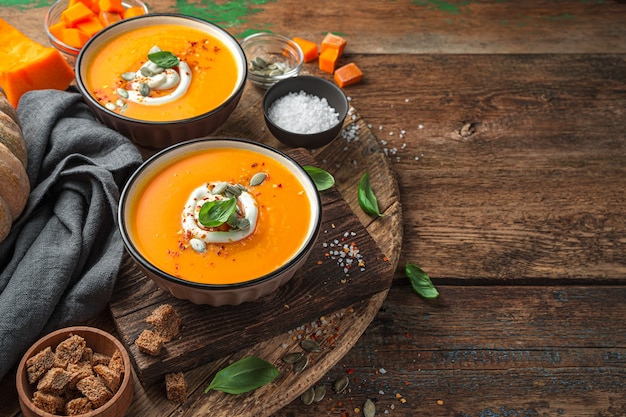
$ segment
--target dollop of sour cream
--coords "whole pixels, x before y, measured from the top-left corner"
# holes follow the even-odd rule
[[[130,83],[131,89],[127,90],[128,95],[127,100],[137,103],[147,105],[159,105],[171,102],[180,98],[185,94],[189,87],[192,79],[192,73],[190,67],[186,62],[179,60],[179,64],[176,67],[164,69],[148,59],[135,73],[135,77]],[[141,85],[146,83],[151,90],[167,90],[176,87],[171,93],[155,97],[145,96],[141,94]],[[158,46],[154,46],[150,49],[149,53],[162,51]],[[153,74],[149,76],[144,75],[144,73]],[[145,69],[143,73],[141,69]]]
[[[255,230],[258,217],[258,209],[256,201],[252,195],[246,191],[242,191],[237,198],[243,217],[249,221],[250,226],[244,229],[232,229],[225,231],[213,230],[201,224],[199,220],[199,215],[201,207],[207,202],[225,199],[226,197],[220,194],[213,194],[211,190],[219,183],[215,182],[213,183],[207,183],[193,190],[188,199],[184,207],[182,214],[182,224],[184,235],[192,240],[196,239],[206,243],[229,243],[238,241],[244,239],[252,234]]]

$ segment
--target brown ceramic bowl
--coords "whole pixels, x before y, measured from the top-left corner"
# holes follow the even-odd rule
[[[271,147],[244,139],[216,138],[207,138],[189,141],[174,145],[158,153],[143,163],[128,181],[121,195],[118,214],[118,223],[126,249],[146,275],[150,278],[161,288],[169,292],[176,298],[188,300],[197,304],[206,304],[214,306],[227,305],[234,305],[254,300],[271,293],[291,279],[295,273],[305,262],[313,247],[320,229],[322,208],[319,194],[311,178],[301,166],[289,156]],[[216,148],[249,150],[258,153],[263,158],[269,157],[286,167],[302,185],[307,196],[311,214],[304,239],[299,245],[297,250],[286,263],[269,273],[242,282],[230,284],[206,284],[183,279],[165,272],[149,260],[139,249],[132,231],[133,207],[144,186],[159,172],[168,168],[173,163],[199,152]],[[158,207],[154,207],[154,219],[158,218]],[[287,233],[283,230],[274,230],[278,234]],[[186,201],[181,201],[181,211]],[[205,181],[215,180],[208,177]]]
[[[36,384],[31,385],[28,381],[26,370],[26,364],[27,360],[49,346],[54,350],[58,344],[72,335],[78,335],[85,339],[87,347],[89,347],[95,352],[111,356],[117,349],[121,353],[124,364],[124,375],[120,387],[113,397],[100,407],[90,412],[81,414],[82,417],[123,417],[132,401],[133,395],[133,378],[130,360],[127,352],[121,342],[111,334],[97,328],[82,326],[74,326],[61,329],[50,333],[33,344],[24,355],[19,364],[16,377],[16,383],[21,410],[25,417],[51,417],[56,415],[45,412],[34,405],[32,401],[33,394],[36,389]]]
[[[270,132],[282,143],[291,147],[302,147],[310,149],[315,149],[328,144],[336,138],[340,133],[348,111],[348,101],[343,91],[335,84],[322,78],[311,76],[297,76],[279,81],[268,89],[264,95],[262,104],[265,121]],[[333,108],[338,115],[338,120],[335,124],[315,133],[301,133],[292,131],[278,123],[271,117],[270,110],[275,101],[289,94],[301,92],[322,99],[326,99],[328,105]],[[289,117],[290,121],[301,117],[299,109],[293,109],[299,116]]]
[[[234,37],[217,25],[195,17],[176,14],[149,14],[129,19],[123,20],[104,29],[91,38],[82,49],[78,57],[75,70],[77,87],[87,103],[103,123],[128,137],[140,147],[159,150],[178,142],[209,135],[225,122],[236,107],[244,90],[247,74],[246,58],[242,48]],[[237,68],[236,84],[230,96],[215,108],[203,114],[188,118],[179,119],[174,117],[170,120],[150,121],[135,119],[125,116],[118,111],[112,111],[100,103],[89,93],[86,80],[88,65],[99,50],[114,38],[130,30],[157,24],[182,25],[198,29],[221,40],[235,57]],[[184,102],[184,95],[180,100]]]

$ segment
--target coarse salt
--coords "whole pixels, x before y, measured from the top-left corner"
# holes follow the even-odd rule
[[[309,94],[303,91],[289,93],[277,99],[270,107],[268,111],[268,116],[275,124],[283,129],[294,133],[305,134],[312,134],[321,132],[329,129],[336,125],[339,121],[339,115],[335,109],[329,104],[326,98],[321,98],[317,96]]]

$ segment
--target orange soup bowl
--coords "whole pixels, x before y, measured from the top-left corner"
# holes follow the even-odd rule
[[[128,181],[121,195],[118,214],[119,226],[126,249],[146,275],[160,287],[180,299],[185,299],[197,304],[219,305],[234,305],[253,300],[271,293],[291,279],[296,271],[302,267],[314,245],[321,225],[321,200],[315,184],[303,168],[289,156],[271,147],[244,139],[212,138],[192,140],[174,145],[159,152],[143,163]]]
[[[179,142],[209,135],[225,122],[236,107],[243,92],[247,75],[246,57],[238,41],[226,31],[215,24],[190,16],[175,14],[149,14],[126,19],[105,28],[87,42],[77,58],[75,70],[77,87],[87,103],[103,123],[130,138],[140,147],[159,150]]]

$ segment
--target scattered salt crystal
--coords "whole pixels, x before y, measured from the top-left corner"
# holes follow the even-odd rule
[[[407,99],[406,97],[405,102],[408,103],[409,101],[408,97]]]
[[[386,374],[387,372],[385,368],[380,368],[379,371],[380,374]]]
[[[277,99],[270,107],[268,111],[268,117],[278,126],[293,133],[309,134],[318,133],[329,129],[339,122],[339,116],[335,109],[330,106],[326,98],[321,98],[317,96],[308,94],[303,91],[290,93]]]
[[[419,129],[423,129],[425,127],[421,124],[419,125],[418,126]]]

